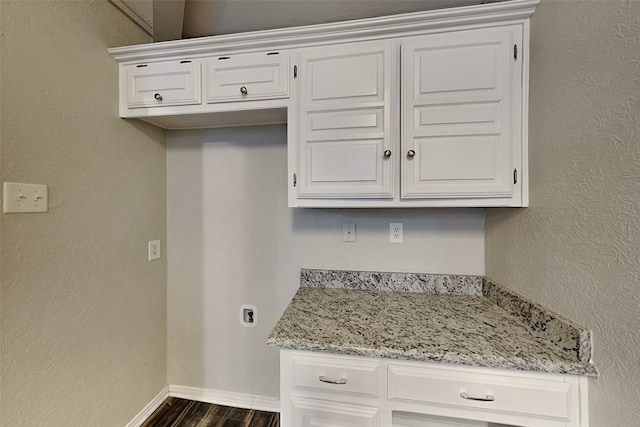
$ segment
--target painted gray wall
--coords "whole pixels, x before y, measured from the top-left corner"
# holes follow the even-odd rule
[[[530,149],[531,207],[517,210],[489,209],[487,213],[486,234],[487,273],[490,277],[506,284],[536,301],[592,329],[594,334],[594,360],[601,377],[589,381],[590,426],[637,426],[640,419],[640,401],[637,397],[640,380],[640,106],[638,99],[640,84],[640,1],[559,1],[543,0],[532,19],[530,106]]]
[[[0,425],[10,427],[124,426],[166,386],[166,259],[147,262],[147,240],[166,238],[166,154],[165,131],[137,121],[124,121],[118,117],[118,67],[106,47],[149,42],[149,37],[109,2],[29,1],[0,1],[2,30],[1,47],[1,181],[37,183],[49,185],[49,212],[40,214],[2,214],[0,298]]]
[[[183,38],[189,38],[306,25],[342,21],[404,13],[480,4],[482,0],[267,0],[207,0],[186,0],[184,10]]]
[[[286,126],[259,127],[169,132],[168,143],[168,374],[170,384],[181,385],[277,397],[279,380],[278,351],[266,347],[266,338],[298,287],[300,267],[471,274],[484,274],[483,209],[352,210],[292,209],[287,207]],[[242,328],[239,322],[239,306],[245,303],[257,305],[258,325],[254,328]],[[405,244],[389,244],[389,222],[404,222]],[[357,239],[355,243],[342,243],[342,226],[344,222],[356,222]]]

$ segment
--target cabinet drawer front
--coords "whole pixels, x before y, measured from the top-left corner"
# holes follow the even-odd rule
[[[289,92],[288,72],[289,66],[289,55],[281,53],[273,54],[261,53],[219,57],[205,62],[207,81],[207,103],[255,100],[287,97]]]
[[[468,408],[490,412],[503,412],[552,418],[567,423],[571,417],[570,409],[571,399],[575,397],[575,389],[562,379],[540,379],[502,373],[490,374],[478,373],[461,370],[454,370],[413,366],[404,366],[389,364],[388,369],[388,379],[389,383],[388,396],[390,400],[415,402]]]
[[[377,371],[380,363],[374,361],[356,360],[337,357],[330,358],[319,356],[294,355],[293,360],[293,388],[301,388],[355,394],[365,396],[378,396]]]
[[[315,399],[311,399],[294,396],[291,399],[293,426],[298,427],[380,427],[378,420],[378,408],[359,405],[351,405],[338,402]]]
[[[126,97],[126,107],[131,108],[141,108],[201,104],[201,65],[197,62],[189,62],[171,61],[173,62],[143,64],[127,66],[125,71]]]

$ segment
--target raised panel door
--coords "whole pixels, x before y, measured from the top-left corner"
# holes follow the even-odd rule
[[[347,44],[306,49],[300,56],[299,137],[297,144],[297,165],[298,181],[297,196],[301,198],[389,198],[393,196],[393,146],[394,142],[391,109],[393,89],[393,79],[397,64],[394,54],[395,44],[390,41]]]
[[[518,25],[488,29],[463,31],[410,38],[403,43],[403,112],[402,198],[511,198],[517,189],[514,185],[514,169],[521,169],[520,135],[513,123],[520,113],[521,60],[514,56],[514,44],[521,44],[521,29]]]

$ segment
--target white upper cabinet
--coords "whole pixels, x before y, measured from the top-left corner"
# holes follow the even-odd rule
[[[402,42],[403,79],[402,104],[403,119],[402,198],[511,198],[520,195],[514,178],[521,169],[521,138],[520,134],[522,61],[517,58],[517,46],[522,46],[520,26],[512,26],[438,34],[410,38]]]
[[[529,20],[540,0],[513,0],[486,4],[324,24],[182,40],[109,49],[120,64],[120,117],[141,119],[167,129],[207,128],[282,123],[287,123],[288,203],[290,207],[528,207],[528,68]]]
[[[245,101],[288,97],[289,91],[289,54],[274,51],[248,54],[232,55],[226,55],[206,60],[204,64],[206,69],[206,99],[207,103]]]
[[[306,49],[300,53],[300,83],[297,145],[289,148],[296,152],[298,169],[297,192],[298,197],[325,198],[387,198],[393,196],[393,164],[390,155],[394,143],[391,131],[391,95],[394,90],[394,75],[396,64],[393,53],[395,44],[390,41],[357,43]]]
[[[518,177],[523,175],[522,104],[522,60],[516,51],[522,46],[522,25],[436,33],[427,35],[364,43],[354,43],[303,50],[300,55],[298,135],[288,144],[296,182],[290,190],[290,205],[314,207],[419,206],[521,206],[523,199]]]

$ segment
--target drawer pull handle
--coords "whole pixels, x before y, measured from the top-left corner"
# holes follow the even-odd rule
[[[243,85],[240,89],[241,94],[243,95],[247,95],[248,93],[248,91],[246,87],[244,86]]]
[[[321,382],[332,384],[341,385],[347,384],[347,380],[346,378],[342,378],[338,380],[334,380],[326,378],[324,375],[319,376],[319,378]]]
[[[488,402],[495,401],[495,397],[492,395],[488,394],[484,397],[474,397],[465,392],[460,392],[460,397],[467,400],[472,400],[477,401]]]
[[[159,101],[162,101],[163,99],[162,95],[158,93],[155,93],[154,96],[155,99]]]

